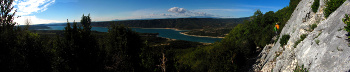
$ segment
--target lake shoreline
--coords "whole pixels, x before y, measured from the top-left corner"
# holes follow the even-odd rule
[[[187,31],[185,32],[181,32],[180,33],[180,34],[188,36],[201,37],[215,38],[223,38],[225,37],[221,37],[207,36],[194,35],[190,35],[186,33],[188,31],[190,30],[183,30],[175,28],[149,28],[135,27],[129,27],[132,28],[136,28],[149,29],[171,29],[177,31]]]
[[[207,43],[213,43],[217,41],[219,41],[223,38],[213,37],[199,36],[184,34],[179,33],[182,32],[186,32],[190,30],[184,30],[173,28],[149,28],[133,27],[128,27],[131,29],[136,32],[143,33],[159,33],[158,37],[163,37],[172,39],[181,40],[196,42]],[[106,27],[92,27],[91,29],[92,31],[103,32],[108,32],[108,28]],[[46,30],[64,30],[65,26],[47,26],[51,28]]]
[[[188,36],[201,37],[216,38],[226,38],[224,37],[219,37],[207,36],[194,35],[190,35],[185,32],[180,32],[180,34],[187,35]]]
[[[128,27],[131,28],[135,28],[148,29],[171,29],[177,31],[190,31],[188,30],[183,30],[175,28],[149,28],[137,27]]]
[[[187,31],[185,32],[181,32],[180,33],[180,34],[188,36],[201,37],[215,38],[223,38],[225,37],[221,37],[207,36],[194,35],[190,35],[186,33],[188,31],[190,30],[182,30],[175,28],[149,28],[135,27],[129,27],[132,28],[136,28],[149,29],[171,29],[177,31]]]

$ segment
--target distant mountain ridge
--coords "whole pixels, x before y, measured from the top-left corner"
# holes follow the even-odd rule
[[[244,20],[248,20],[249,18],[250,17],[246,17],[244,18],[185,18],[167,19],[161,19],[143,20],[130,20],[118,21],[100,22],[94,22],[93,21],[92,26],[102,27],[106,27],[110,25],[112,23],[116,24],[120,24],[131,27],[151,28],[169,28],[188,29],[199,29],[215,27],[219,27],[234,26],[238,24],[243,22]]]
[[[201,29],[210,27],[219,27],[234,26],[238,24],[244,22],[242,21],[247,20],[250,18],[248,17],[245,17],[241,18],[178,18],[160,19],[154,19],[128,20],[109,21],[96,22],[92,22],[91,26],[98,27],[107,27],[111,24],[121,24],[129,27],[133,27],[150,28],[169,28],[188,29]],[[39,24],[36,26],[64,26],[67,24],[65,23],[54,23],[50,24]],[[78,24],[80,24],[79,21]]]

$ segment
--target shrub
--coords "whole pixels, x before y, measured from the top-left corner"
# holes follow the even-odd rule
[[[346,25],[345,27],[344,25],[344,29],[348,32],[349,35],[350,31],[350,16],[346,14],[345,13],[345,18],[342,19],[342,20]],[[347,37],[350,38],[350,36]]]
[[[290,37],[290,35],[283,35],[280,41],[281,46],[282,46],[286,45]]]
[[[295,49],[297,45],[306,38],[307,34],[302,34],[304,35],[301,35],[299,40],[295,42],[294,47]]]
[[[300,66],[296,66],[296,69],[295,67],[294,72],[309,72],[306,67],[305,69],[303,64],[300,68]]]
[[[322,32],[320,32],[314,39],[319,37],[320,36]]]
[[[320,3],[319,1],[321,0],[315,0],[313,3],[312,7],[312,11],[316,13],[319,7]]]
[[[320,41],[321,40],[316,39],[318,40],[315,41],[318,46]]]
[[[329,15],[333,12],[345,2],[347,0],[325,0],[326,4],[325,2],[326,6],[325,4],[326,7],[324,11],[326,13],[324,13],[326,18],[328,18]]]
[[[309,31],[313,31],[317,26],[317,24],[311,24],[313,25],[309,25],[309,26],[311,30]]]
[[[307,34],[304,34],[299,37],[303,40],[307,37]]]

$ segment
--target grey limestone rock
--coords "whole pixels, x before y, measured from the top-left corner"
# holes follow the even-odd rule
[[[323,0],[320,0],[320,5],[319,9],[317,13],[312,12],[311,7],[314,0],[302,0],[298,5],[291,17],[286,24],[280,34],[280,36],[287,34],[291,36],[289,40],[285,46],[281,47],[278,39],[277,43],[266,45],[262,51],[259,56],[260,58],[255,62],[257,62],[253,67],[255,71],[269,72],[272,70],[275,72],[292,72],[296,66],[300,66],[304,65],[304,68],[307,68],[311,72],[329,72],[350,71],[350,48],[347,41],[347,36],[344,34],[348,33],[343,29],[345,25],[342,20],[346,14],[350,14],[350,1],[348,0],[345,2],[334,12],[326,19],[323,15],[324,4]],[[306,38],[297,45],[295,49],[293,45],[296,41],[300,39],[301,34],[308,34]],[[312,24],[317,24],[317,26],[312,32],[308,26]]]

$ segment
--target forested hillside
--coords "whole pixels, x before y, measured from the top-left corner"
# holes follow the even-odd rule
[[[168,28],[187,29],[199,29],[217,27],[221,27],[234,26],[238,24],[243,22],[244,20],[248,20],[249,18],[247,17],[245,18],[186,18],[168,19],[162,19],[144,20],[131,20],[121,21],[103,22],[94,22],[93,21],[92,26],[102,27],[106,27],[110,25],[110,23],[121,24],[129,27],[133,27],[150,28]]]
[[[187,65],[191,68],[192,71],[220,71],[224,72],[231,71],[247,72],[251,68],[255,61],[257,54],[259,54],[261,49],[260,48],[264,47],[266,44],[273,43],[272,37],[276,35],[273,30],[275,23],[279,23],[282,28],[277,31],[280,32],[284,26],[291,16],[294,10],[300,1],[301,0],[290,0],[289,6],[285,7],[281,9],[276,12],[270,11],[263,14],[260,10],[256,11],[253,16],[250,17],[253,19],[244,21],[244,23],[238,25],[232,29],[228,35],[220,42],[215,43],[209,46],[199,47],[195,48],[185,49],[182,54],[180,54],[176,57],[180,60],[177,61],[182,64]]]

